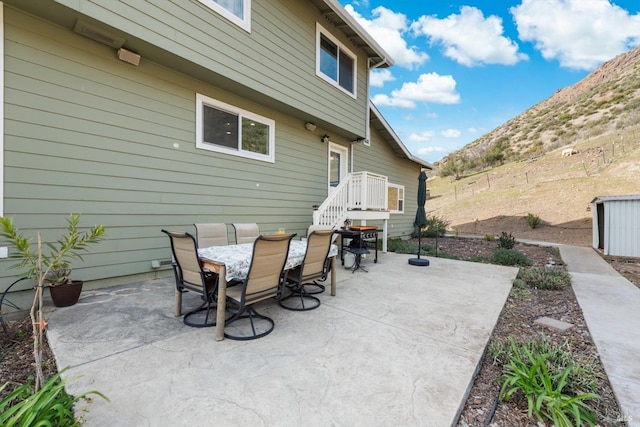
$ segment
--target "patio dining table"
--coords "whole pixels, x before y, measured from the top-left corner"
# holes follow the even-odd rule
[[[253,243],[206,247],[198,249],[199,256],[203,263],[204,268],[216,272],[219,276],[216,328],[216,341],[224,340],[224,329],[226,305],[226,294],[227,282],[233,280],[243,280],[247,277],[253,254]],[[306,252],[307,244],[306,240],[291,240],[290,245],[284,269],[289,270],[302,264]],[[336,296],[335,269],[335,260],[338,253],[338,247],[332,244],[328,256],[331,260],[331,295]]]

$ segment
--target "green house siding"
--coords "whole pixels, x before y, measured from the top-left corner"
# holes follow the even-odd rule
[[[87,280],[151,273],[151,260],[170,259],[168,241],[159,229],[166,228],[193,231],[194,222],[258,222],[262,231],[274,231],[280,227],[301,234],[312,221],[312,206],[327,197],[327,146],[319,141],[318,135],[306,131],[299,119],[148,61],[135,67],[118,60],[110,49],[65,29],[9,8],[5,8],[5,176],[4,213],[29,235],[41,229],[44,241],[55,239],[70,212],[83,213],[82,225],[105,224],[109,238],[91,249],[82,262],[75,263],[75,276]],[[275,164],[195,149],[195,93],[201,93],[275,120]],[[12,277],[16,272],[2,268],[2,277]],[[4,260],[0,263],[6,267],[11,261]]]
[[[168,239],[159,231],[163,228],[192,231],[195,222],[257,222],[264,233],[283,227],[302,236],[312,220],[312,206],[320,204],[327,196],[328,145],[320,142],[320,135],[330,133],[331,141],[349,147],[355,136],[366,135],[366,57],[337,31],[333,35],[358,55],[357,99],[345,94],[315,75],[315,22],[335,31],[309,2],[253,1],[251,34],[233,25],[193,0],[156,2],[29,1],[7,0],[4,4],[4,212],[30,237],[40,230],[44,242],[57,239],[69,213],[82,213],[81,227],[101,223],[107,228],[107,238],[74,264],[74,278],[111,284],[157,273],[150,261],[170,259]],[[266,162],[196,148],[196,94],[201,94],[275,121],[275,162]],[[386,140],[373,131],[371,146],[353,146],[354,171],[365,170],[389,176],[390,182],[405,186],[405,214],[391,214],[389,236],[411,233],[419,164],[396,156]],[[139,67],[119,60],[114,49],[72,32],[78,18],[107,22],[110,30],[127,37],[126,47],[142,55]],[[0,280],[8,285],[18,272],[6,269],[13,261],[0,259]],[[311,120],[319,126],[315,132],[305,131],[304,123]],[[166,266],[159,274],[171,274]],[[234,239],[229,224],[229,241]]]
[[[398,157],[376,131],[371,130],[371,146],[357,144],[353,145],[354,167],[355,171],[363,170],[387,176],[389,183],[404,186],[405,193],[404,214],[391,213],[388,222],[388,237],[408,237],[414,230],[413,223],[417,206],[417,196],[418,178],[421,168],[417,163]],[[382,221],[368,221],[366,225],[376,225],[382,227]]]
[[[20,0],[8,0],[6,4],[11,4],[37,14],[71,30],[77,17],[100,24],[126,40],[124,47],[140,54],[143,62],[149,61],[158,63],[218,86],[227,88],[250,99],[260,98],[262,104],[281,110],[285,110],[303,120],[310,120],[331,130],[338,129],[353,136],[364,136],[366,128],[365,116],[368,98],[366,85],[367,67],[367,56],[328,22],[309,1],[252,0],[251,33],[247,32],[195,0],[168,0],[159,2],[83,0],[59,0],[55,3],[48,1],[47,7],[38,6],[42,1],[24,3]],[[345,94],[318,77],[315,72],[316,21],[322,25],[357,55],[357,99]],[[93,42],[97,49],[100,44]]]

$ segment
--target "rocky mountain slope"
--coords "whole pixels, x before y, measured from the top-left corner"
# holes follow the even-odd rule
[[[440,161],[435,166],[446,175],[458,175],[465,170],[477,170],[515,160],[533,158],[562,146],[572,145],[578,142],[606,135],[626,135],[626,130],[640,124],[640,46],[624,54],[620,55],[605,63],[578,83],[559,90],[555,94],[490,132]]]

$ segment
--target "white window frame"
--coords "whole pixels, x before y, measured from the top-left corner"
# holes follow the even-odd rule
[[[405,201],[406,192],[405,190],[405,186],[391,183],[387,184],[388,189],[393,188],[397,189],[399,194],[400,190],[402,190],[402,198],[398,197],[397,202],[402,202],[402,209],[398,209],[398,205],[396,205],[393,209],[392,206],[388,206],[388,209],[390,213],[402,214],[404,213]]]
[[[273,163],[275,162],[275,121],[265,117],[215,99],[196,93],[196,147],[202,149],[217,152]],[[238,133],[238,149],[233,149],[223,146],[210,143],[204,141],[203,114],[205,106],[209,106],[238,116],[238,124],[239,128]],[[242,135],[241,130],[243,117],[252,120],[269,127],[268,146],[268,155],[242,150]]]
[[[356,55],[336,38],[320,24],[316,22],[316,75],[340,90],[354,98],[357,98],[357,90],[358,86],[357,77],[357,65],[358,61]],[[342,51],[348,55],[353,61],[352,71],[353,79],[353,92],[350,92],[339,84],[339,66],[338,69],[338,79],[335,80],[321,71],[321,36],[324,36],[336,45],[340,51]],[[340,55],[338,54],[338,60]]]
[[[251,0],[243,0],[243,16],[239,17],[227,9],[223,6],[212,0],[198,0],[203,4],[241,28],[250,33],[251,31]]]

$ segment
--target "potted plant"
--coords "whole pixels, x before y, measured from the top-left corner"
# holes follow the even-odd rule
[[[71,268],[71,260],[76,259],[82,260],[81,253],[87,251],[89,245],[97,243],[104,238],[105,230],[104,225],[96,225],[88,231],[81,232],[77,229],[81,214],[70,214],[67,223],[66,233],[55,242],[45,244],[47,251],[41,250],[40,236],[38,232],[38,246],[33,249],[31,239],[26,238],[22,232],[14,226],[12,218],[0,217],[1,235],[13,245],[16,251],[9,257],[21,259],[19,263],[13,265],[9,268],[16,268],[23,269],[27,277],[37,280],[40,285],[45,285],[49,287],[52,300],[57,307],[65,307],[75,304],[78,300],[82,287],[83,282],[70,280]]]

